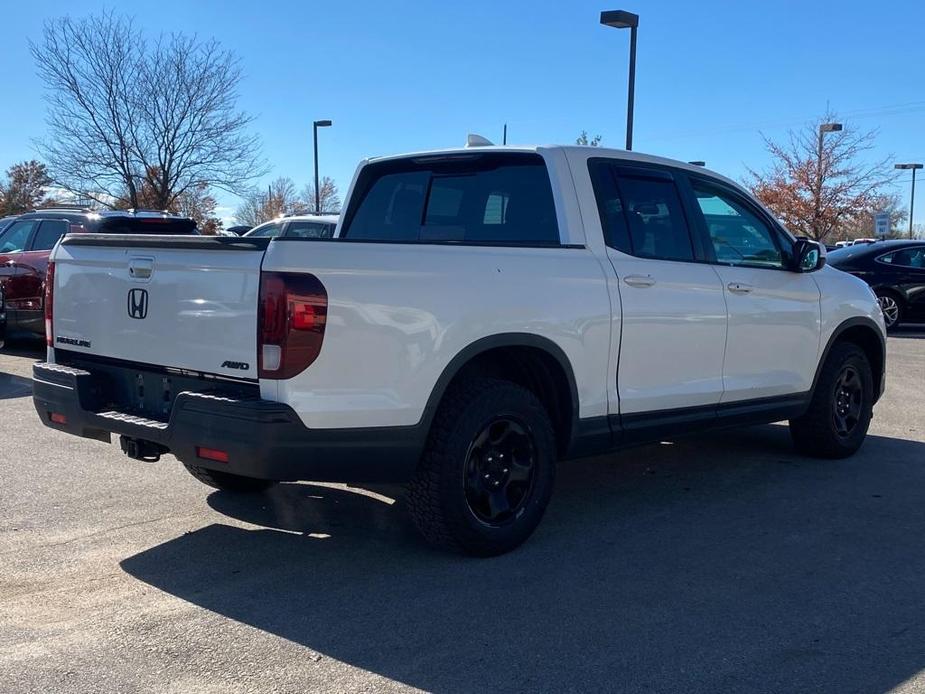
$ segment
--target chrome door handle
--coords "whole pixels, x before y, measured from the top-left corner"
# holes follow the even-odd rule
[[[749,293],[754,289],[751,285],[735,282],[730,282],[727,286],[727,288],[730,292],[738,294],[745,294]]]
[[[656,281],[651,275],[629,275],[624,277],[624,281],[627,285],[641,288],[650,287],[654,285]]]

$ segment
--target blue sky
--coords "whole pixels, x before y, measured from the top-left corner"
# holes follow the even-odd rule
[[[760,133],[776,138],[822,113],[828,103],[851,128],[880,130],[875,156],[894,155],[898,161],[925,161],[925,61],[920,29],[925,25],[925,3],[914,0],[871,2],[810,0],[786,2],[648,0],[604,5],[583,0],[555,1],[381,2],[362,0],[340,3],[287,0],[231,2],[159,0],[156,4],[44,0],[40,3],[9,3],[4,9],[4,105],[0,110],[0,168],[36,154],[31,140],[44,134],[44,103],[26,40],[39,37],[44,19],[63,14],[82,15],[108,7],[130,14],[150,33],[181,31],[216,37],[239,53],[244,70],[240,105],[253,114],[274,176],[290,176],[300,187],[312,177],[311,121],[330,117],[335,127],[321,132],[321,169],[345,191],[357,162],[365,156],[463,144],[466,132],[477,132],[499,142],[506,121],[511,143],[569,143],[583,129],[602,136],[605,145],[623,146],[628,33],[598,26],[600,9],[626,9],[640,13],[635,149],[685,160],[704,159],[712,169],[738,179],[748,166],[762,168],[767,162]],[[914,219],[925,224],[925,184]],[[902,176],[899,183],[907,205],[909,176]],[[237,199],[223,194],[222,205],[233,209]]]

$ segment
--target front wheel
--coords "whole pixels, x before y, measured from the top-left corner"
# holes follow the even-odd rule
[[[512,550],[528,538],[540,522],[551,495],[556,465],[555,439],[549,417],[544,407],[531,391],[509,382],[485,378],[476,378],[453,388],[443,401],[433,423],[427,446],[415,478],[409,488],[409,507],[416,526],[431,544],[481,556],[493,556]]]
[[[275,485],[276,481],[252,478],[184,463],[184,466],[191,475],[205,485],[221,490],[239,493],[259,493]]]
[[[790,421],[790,431],[797,449],[805,454],[826,458],[844,458],[856,452],[865,439],[872,415],[874,388],[871,368],[865,353],[856,345],[849,343],[840,343],[833,346],[822,368],[808,411],[802,416]]]

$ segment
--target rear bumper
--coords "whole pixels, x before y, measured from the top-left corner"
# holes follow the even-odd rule
[[[258,399],[238,399],[205,393],[181,392],[176,396],[167,422],[159,421],[115,411],[100,402],[102,390],[97,378],[89,371],[49,363],[36,363],[33,368],[33,400],[38,413],[45,426],[74,435],[109,442],[113,434],[155,444],[185,463],[250,477],[275,480],[306,480],[338,482],[389,483],[408,481],[414,473],[424,442],[417,427],[312,430],[305,427],[293,409],[284,404]],[[228,453],[228,463],[199,458],[197,448],[215,449]]]

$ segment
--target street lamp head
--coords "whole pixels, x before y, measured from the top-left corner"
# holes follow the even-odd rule
[[[906,170],[910,169],[915,170],[922,169],[924,164],[918,163],[905,163],[901,164],[895,164],[894,169],[901,169]]]
[[[317,127],[327,127],[332,126],[332,121],[330,120],[318,120],[314,121],[314,126]]]
[[[600,17],[600,23],[603,25],[621,29],[626,28],[634,28],[638,27],[639,15],[627,11],[619,10],[613,10],[611,11],[602,11]]]
[[[834,132],[838,132],[843,130],[843,124],[839,123],[824,123],[819,126],[820,133]]]

